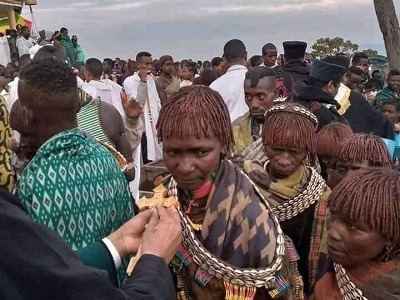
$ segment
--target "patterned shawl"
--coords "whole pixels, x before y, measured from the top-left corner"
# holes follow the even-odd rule
[[[238,268],[261,268],[269,266],[275,257],[277,242],[277,232],[276,225],[270,215],[270,212],[257,192],[248,179],[237,166],[226,160],[222,160],[210,193],[208,197],[206,212],[199,239],[202,245],[215,256],[225,262]],[[288,277],[288,269],[285,265],[280,273]],[[283,299],[293,299],[288,296]],[[284,278],[289,281],[293,278]]]
[[[253,268],[264,267],[271,263],[275,255],[277,233],[274,222],[269,215],[270,213],[262,202],[249,181],[241,172],[238,168],[226,161],[222,160],[215,182],[208,199],[207,208],[201,232],[201,241],[204,246],[217,257],[239,268]]]
[[[132,200],[126,179],[120,169],[116,160],[108,150],[93,139],[89,138],[81,131],[77,129],[73,129],[56,134],[44,144],[25,168],[17,187],[17,195],[32,219],[52,229],[68,243],[73,250],[78,250],[109,235],[133,216]]]
[[[364,297],[375,300],[396,300],[400,299],[400,260],[396,259],[385,263],[383,262],[368,262],[360,266],[345,268],[346,273],[349,277],[352,283],[355,284],[356,288],[360,289]],[[311,299],[320,300],[327,299],[338,300],[342,299],[339,289],[335,273],[333,267],[333,265],[330,261],[327,268],[327,272],[316,282],[314,294]]]
[[[9,113],[7,109],[7,104],[5,99],[0,94],[0,113],[2,117],[0,120],[0,188],[7,190],[9,192],[13,192],[15,187],[14,185],[15,183],[14,172],[11,160],[12,152],[8,148],[6,143],[8,139],[10,139],[12,135],[12,130],[9,123]]]
[[[288,177],[282,180],[273,181],[265,170],[264,165],[266,159],[263,161],[244,161],[244,170],[258,187],[265,198],[273,208],[296,197],[308,187],[311,173],[311,167],[303,166]],[[318,269],[320,262],[325,260],[327,251],[326,246],[327,231],[325,222],[327,205],[327,200],[330,194],[330,190],[325,184],[325,188],[318,202],[315,206],[311,206],[306,211],[314,208],[311,234],[310,249],[307,259],[309,272],[309,288],[311,291],[318,274],[322,271]],[[285,234],[285,226],[283,228]]]

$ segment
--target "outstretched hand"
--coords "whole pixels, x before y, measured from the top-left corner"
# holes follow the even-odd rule
[[[126,93],[122,92],[121,93],[121,100],[123,108],[127,117],[130,118],[136,118],[140,116],[143,112],[144,110],[143,105],[139,103],[136,99],[132,98],[128,100]]]
[[[160,206],[156,206],[153,210],[152,215],[144,233],[141,246],[142,255],[147,254],[151,254],[165,259],[166,263],[169,263],[172,259],[181,242],[181,224],[179,215],[175,207],[167,208]]]
[[[119,253],[121,257],[123,257],[129,254],[133,254],[137,252],[139,248],[145,228],[149,221],[152,215],[152,210],[147,210],[137,215],[123,225],[117,230],[109,235],[108,238],[113,244]]]

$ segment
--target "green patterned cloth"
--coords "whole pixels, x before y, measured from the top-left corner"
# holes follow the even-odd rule
[[[118,165],[117,161],[107,149],[78,129],[73,129],[56,134],[42,146],[24,170],[17,186],[17,193],[20,200],[32,219],[52,229],[58,234],[75,250],[80,249],[107,236],[131,218],[133,214],[132,198],[125,178]]]

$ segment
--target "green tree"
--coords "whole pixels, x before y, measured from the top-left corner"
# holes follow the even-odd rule
[[[370,57],[376,56],[378,55],[378,51],[373,49],[366,49],[368,50],[363,50],[362,53],[364,53]]]
[[[312,54],[317,57],[322,58],[328,55],[334,55],[338,53],[344,53],[350,56],[354,52],[358,50],[359,46],[358,44],[353,43],[349,40],[345,40],[340,37],[331,38],[327,37],[325,38],[321,38],[317,39],[315,43],[312,46]]]

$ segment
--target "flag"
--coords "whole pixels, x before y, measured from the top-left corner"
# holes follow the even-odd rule
[[[32,24],[33,23],[29,20],[24,18],[16,12],[15,13],[16,24],[19,24],[23,26],[27,26],[27,27],[31,28]],[[8,18],[4,18],[0,20],[0,32],[5,33],[6,29],[9,29],[10,27]]]

